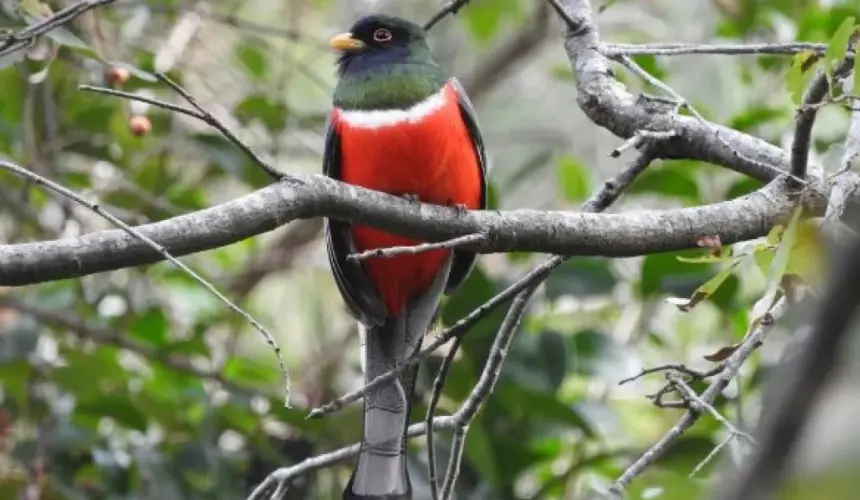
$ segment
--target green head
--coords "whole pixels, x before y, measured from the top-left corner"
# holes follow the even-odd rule
[[[416,24],[396,17],[383,15],[370,15],[361,18],[353,24],[349,32],[335,36],[329,44],[341,53],[338,63],[339,81],[334,92],[334,105],[340,108],[364,110],[406,108],[425,99],[439,90],[446,81],[445,75],[433,59],[423,29]]]

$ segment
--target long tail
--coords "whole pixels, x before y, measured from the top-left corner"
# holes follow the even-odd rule
[[[361,451],[355,468],[343,494],[343,500],[412,500],[412,491],[406,464],[406,432],[418,365],[413,369],[407,371],[398,378],[371,391],[364,397],[364,425]],[[420,349],[423,338],[435,316],[450,270],[451,262],[449,257],[426,293],[410,302],[401,315],[389,318],[385,324],[371,328],[362,333],[364,342],[363,365],[366,383],[391,370]]]

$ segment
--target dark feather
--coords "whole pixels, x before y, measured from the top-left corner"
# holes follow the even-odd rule
[[[355,252],[355,246],[349,231],[349,224],[332,219],[326,219],[324,229],[326,247],[329,261],[338,288],[351,314],[367,326],[382,325],[387,315],[385,306],[374,285],[366,276],[359,263],[347,260],[348,255]],[[325,126],[325,148],[323,162],[323,174],[336,179],[340,179],[340,141],[337,133],[332,125],[332,119],[330,114]]]
[[[463,87],[455,77],[450,79],[458,94],[461,114],[473,143],[481,170],[481,192],[480,209],[487,209],[487,191],[486,180],[488,167],[484,143],[480,131],[475,111]],[[452,267],[445,290],[445,294],[452,294],[466,279],[474,266],[477,256],[475,252],[455,250]]]

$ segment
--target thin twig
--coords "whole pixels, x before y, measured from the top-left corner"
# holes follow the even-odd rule
[[[650,43],[640,44],[606,43],[601,46],[600,50],[606,57],[613,58],[620,56],[645,55],[661,55],[665,56],[688,55],[739,55],[748,54],[771,55],[791,55],[807,51],[823,55],[827,48],[827,44],[817,43],[793,42],[787,43],[733,44],[702,44],[680,43]]]
[[[161,245],[101,208],[99,204],[88,201],[76,193],[54,182],[17,165],[0,159],[0,167],[10,171],[33,182],[70,199],[99,215],[124,231],[132,237],[144,243],[180,269],[197,282],[228,307],[241,316],[262,334],[276,355],[280,368],[284,374],[285,390],[285,407],[290,409],[289,402],[291,387],[291,378],[282,357],[280,347],[273,336],[253,317],[222,294],[210,283],[173,256]]]
[[[271,36],[293,41],[301,41],[308,43],[316,48],[328,51],[331,47],[323,40],[312,36],[306,33],[274,24],[272,25],[258,23],[239,17],[234,13],[208,12],[204,15],[206,19],[257,35]],[[186,12],[192,9],[185,5],[178,5],[156,4],[148,2],[145,7],[152,13],[167,14],[173,14]],[[120,0],[111,7],[116,10],[131,8],[135,8],[141,5],[141,0]]]
[[[742,438],[752,445],[758,445],[757,441],[749,434],[739,429],[719,413],[710,403],[703,401],[695,391],[679,376],[675,373],[670,371],[666,375],[668,380],[681,392],[683,396],[690,399],[699,409],[707,412],[712,416],[732,434]]]
[[[134,352],[142,357],[159,363],[178,372],[186,373],[200,379],[208,379],[218,382],[227,389],[247,394],[258,393],[258,388],[253,389],[238,384],[224,377],[222,373],[212,370],[205,370],[197,367],[187,359],[175,356],[166,351],[156,349],[128,338],[127,336],[97,324],[91,324],[68,311],[52,310],[27,303],[11,297],[0,296],[0,308],[10,308],[32,317],[43,324],[59,326],[81,340],[90,340],[99,344],[108,345]]]
[[[860,158],[860,107],[854,106],[851,111],[849,124],[844,143],[844,152],[840,162],[840,166],[836,173],[829,179],[832,185],[826,212],[826,219],[831,222],[838,221],[842,216],[849,201],[860,186],[856,177],[846,175],[854,166]],[[843,78],[843,92],[849,92],[853,90],[853,82],[851,78]]]
[[[0,42],[0,58],[28,46],[32,40],[53,30],[69,22],[90,10],[102,6],[110,4],[117,0],[86,0],[70,5],[14,34],[8,36]]]
[[[458,412],[465,420],[458,420],[448,466],[443,484],[441,500],[447,500],[451,494],[459,472],[463,448],[469,424],[483,401],[490,393],[501,372],[513,335],[525,312],[525,307],[546,276],[534,281],[516,296],[496,336],[480,380]],[[604,195],[600,193],[583,204],[583,211],[602,211],[618,198],[620,194],[651,161],[654,157],[655,150],[654,146],[649,146],[619,176],[624,176],[619,180],[605,183],[601,191],[612,192]],[[433,387],[433,398],[437,401],[444,385],[444,381],[448,371],[447,366],[443,365]],[[428,422],[432,417],[436,406],[432,400],[427,415]],[[446,362],[453,358],[459,343],[457,343],[444,361]],[[431,489],[435,486],[435,471],[431,469]],[[428,456],[432,457],[432,442],[428,442]],[[602,203],[592,200],[609,200]],[[430,463],[431,467],[435,468],[435,463]],[[458,336],[458,342],[464,337]]]
[[[730,432],[729,435],[715,447],[709,453],[705,458],[700,461],[688,475],[688,478],[694,478],[699,471],[700,471],[718,455],[736,436]]]
[[[774,322],[774,318],[780,316],[787,307],[788,301],[783,297],[767,312],[761,320],[755,323],[752,329],[743,342],[729,357],[725,362],[723,368],[699,398],[710,405],[724,389],[737,373],[741,366],[762,342]],[[667,451],[670,446],[679,438],[697,421],[701,414],[699,411],[688,410],[679,421],[633,463],[624,472],[610,487],[610,492],[617,497],[623,497],[623,493],[627,485],[637,476]]]
[[[520,279],[444,331],[426,347],[406,360],[398,367],[374,379],[361,388],[341,396],[323,406],[313,409],[306,418],[318,418],[334,412],[347,405],[360,399],[370,390],[395,378],[434,352],[440,347],[455,337],[464,333],[473,325],[488,315],[498,307],[510,300],[533,282],[542,280],[554,269],[563,263],[567,258],[555,255]]]
[[[785,381],[777,390],[781,391],[778,406],[773,409],[761,436],[761,445],[750,466],[744,468],[739,479],[723,498],[737,500],[756,498],[772,498],[773,491],[778,485],[788,461],[792,456],[799,436],[814,410],[819,407],[818,403],[827,384],[837,367],[837,361],[847,336],[853,332],[848,326],[855,322],[860,294],[856,293],[856,287],[860,279],[860,241],[855,241],[843,248],[839,259],[830,272],[830,278],[822,296],[809,339],[792,365]]]
[[[358,253],[348,255],[346,259],[354,261],[360,261],[372,258],[389,258],[401,255],[413,255],[434,250],[458,248],[483,241],[487,238],[485,234],[475,233],[440,242],[426,243],[410,246],[399,246],[384,248],[373,249]]]
[[[170,87],[191,105],[193,109],[187,108],[137,94],[106,88],[87,85],[80,85],[78,90],[100,93],[142,102],[186,115],[202,121],[216,129],[241,150],[245,153],[274,180],[278,181],[282,180],[287,176],[270,165],[249,146],[235,135],[231,130],[201,105],[189,92],[162,73],[156,72],[155,76]]]
[[[82,84],[78,86],[78,90],[88,92],[104,94],[149,104],[171,111],[183,114],[199,120],[205,120],[204,116],[195,110],[170,103],[143,95],[104,87],[100,87]]]
[[[613,59],[650,84],[663,92],[677,102],[679,106],[688,110],[691,115],[704,126],[713,133],[715,137],[735,155],[750,163],[779,175],[786,175],[801,184],[806,184],[805,180],[794,175],[779,168],[748,157],[733,147],[721,136],[718,130],[711,126],[709,122],[685,99],[677,92],[657,78],[646,71],[627,56],[622,55],[611,58]]]
[[[646,147],[641,151],[639,155],[628,164],[624,169],[611,179],[606,181],[582,206],[582,211],[598,213],[604,211],[618,199],[623,191],[646,169],[657,156],[657,149],[654,147]]]
[[[286,176],[270,165],[249,146],[243,141],[238,138],[231,130],[201,105],[188,91],[172,80],[164,73],[156,72],[155,76],[169,86],[191,105],[195,109],[201,114],[202,120],[220,132],[246,154],[274,180],[279,182]]]
[[[673,371],[685,374],[697,380],[703,380],[719,373],[723,369],[722,365],[707,371],[701,371],[690,368],[683,364],[677,363],[669,363],[641,370],[638,374],[621,380],[617,384],[623,385],[653,373],[668,371]]]
[[[434,419],[436,410],[444,385],[446,378],[455,357],[462,343],[464,336],[456,336],[451,346],[440,367],[434,382],[431,395],[431,399],[428,405],[425,421],[425,425],[429,426]],[[439,496],[435,455],[434,432],[428,432],[427,437],[428,471],[428,479],[430,483],[432,500],[438,500]]]
[[[646,140],[656,141],[670,139],[678,134],[673,130],[665,131],[655,131],[641,130],[638,131],[621,145],[610,152],[609,156],[613,158],[618,158],[626,149],[634,148],[638,149]]]
[[[537,281],[531,284],[514,299],[504,320],[495,338],[488,358],[479,380],[456,415],[454,439],[452,445],[452,451],[442,489],[441,500],[448,500],[451,495],[459,473],[462,454],[469,425],[484,401],[493,390],[498,379],[511,342],[525,313],[528,304],[541,282]]]
[[[830,88],[829,78],[826,71],[822,67],[817,73],[804,94],[801,105],[797,111],[795,119],[795,130],[791,150],[791,164],[790,171],[792,176],[802,179],[806,177],[809,151],[812,130],[817,114],[817,106],[827,94]],[[853,57],[849,54],[834,71],[833,78],[838,79],[850,72],[853,65]]]
[[[441,20],[449,15],[456,15],[459,10],[468,4],[470,0],[449,0],[446,4],[427,21],[423,27],[424,31],[429,31]]]
[[[559,16],[564,20],[566,25],[574,34],[582,29],[582,25],[573,19],[564,7],[560,4],[558,0],[547,0]]]
[[[266,493],[274,487],[287,483],[297,477],[348,459],[358,455],[360,448],[360,442],[323,454],[308,458],[297,464],[275,470],[250,493],[246,500],[260,500],[265,498]],[[433,431],[453,429],[456,415],[434,418]],[[409,439],[424,435],[427,428],[423,422],[408,426],[406,437]]]

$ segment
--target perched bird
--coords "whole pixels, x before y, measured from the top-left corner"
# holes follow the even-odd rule
[[[333,107],[326,126],[324,161],[324,174],[350,184],[430,203],[472,209],[486,209],[486,160],[484,147],[473,108],[457,79],[447,77],[433,59],[422,27],[402,19],[383,15],[369,15],[358,19],[348,32],[333,37],[329,44],[341,53],[337,63],[339,79],[333,97]],[[352,314],[361,322],[364,339],[363,365],[367,382],[397,366],[419,349],[422,341],[436,315],[442,294],[453,292],[470,273],[476,258],[475,252],[444,249],[387,258],[373,258],[358,262],[346,259],[348,255],[366,250],[419,244],[415,240],[358,224],[350,224],[328,219],[325,232],[328,256],[339,291]],[[364,422],[361,453],[343,495],[343,499],[412,499],[412,490],[406,467],[405,438],[416,370],[409,370],[400,377],[369,392],[364,399]]]

